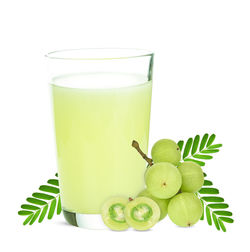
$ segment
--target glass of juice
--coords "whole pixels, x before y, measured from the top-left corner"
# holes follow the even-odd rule
[[[144,187],[144,173],[146,169],[146,163],[131,145],[133,139],[140,143],[141,150],[147,154],[148,146],[152,85],[153,52],[137,49],[78,49],[74,50],[65,50],[52,52],[46,55],[48,59],[50,79],[50,84],[52,92],[57,153],[59,183],[63,212],[64,216],[68,223],[76,226],[94,229],[104,228],[100,213],[102,204],[109,198],[115,196],[135,197]]]

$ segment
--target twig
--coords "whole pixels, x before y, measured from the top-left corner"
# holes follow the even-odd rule
[[[132,145],[138,152],[142,157],[142,158],[146,160],[149,165],[152,166],[153,164],[153,160],[147,157],[148,156],[144,153],[142,151],[139,146],[139,143],[137,141],[133,140],[132,143]]]

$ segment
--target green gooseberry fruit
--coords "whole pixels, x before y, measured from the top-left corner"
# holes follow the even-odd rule
[[[112,197],[107,200],[103,205],[101,209],[101,213],[103,221],[107,227],[111,228],[110,229],[119,231],[128,229],[129,225],[127,223],[125,219],[124,213],[125,207],[128,202],[128,199],[124,197]]]
[[[168,215],[172,222],[179,226],[184,227],[189,227],[193,225],[199,221],[202,215],[203,211],[202,203],[201,202],[199,198],[193,193],[191,193],[183,192],[173,197],[170,201],[168,207]]]
[[[167,139],[161,139],[154,144],[151,151],[151,155],[154,162],[154,163],[163,162],[167,162],[171,163],[176,166],[177,166],[179,162],[181,159],[181,152],[179,147],[173,140]]]
[[[155,201],[158,205],[160,209],[160,213],[161,212],[159,221],[165,218],[167,214],[169,199],[160,199],[155,197],[151,194],[149,192],[146,188],[145,190],[141,191],[138,195],[138,197],[143,196],[150,198]]]
[[[200,190],[204,183],[204,176],[203,172],[201,168],[197,163],[190,161],[185,161],[178,166],[178,168],[182,176],[182,182],[181,191],[184,192],[196,192]]]
[[[182,182],[182,178],[180,173],[177,167],[170,163],[164,162],[160,162],[162,163],[156,163],[147,169],[145,176],[145,181],[147,188],[148,192],[155,197],[161,199],[167,199],[173,197],[180,189]]]
[[[160,216],[160,209],[156,202],[151,199],[147,197],[138,197],[133,200],[129,201],[130,202],[126,205],[124,213],[125,213],[125,218],[128,224],[132,227],[137,230],[145,230],[149,229],[155,225],[159,220]]]

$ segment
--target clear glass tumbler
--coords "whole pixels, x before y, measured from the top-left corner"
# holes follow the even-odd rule
[[[101,205],[110,197],[115,196],[135,197],[144,187],[144,174],[146,167],[145,162],[131,145],[133,140],[138,141],[142,150],[147,154],[150,117],[152,82],[153,54],[145,50],[133,49],[79,49],[52,52],[46,55],[48,59],[51,86],[53,101],[58,167],[58,171],[63,213],[68,223],[76,226],[95,229],[104,228],[100,214]]]

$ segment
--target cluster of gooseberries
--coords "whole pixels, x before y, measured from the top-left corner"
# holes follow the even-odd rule
[[[107,200],[102,207],[102,218],[105,224],[112,230],[125,230],[130,226],[137,230],[146,230],[152,227],[159,221],[165,218],[167,214],[172,222],[179,226],[186,227],[192,226],[201,218],[203,210],[200,199],[195,194],[202,186],[204,182],[204,176],[201,167],[196,163],[189,161],[180,162],[181,158],[181,152],[179,147],[173,140],[167,139],[163,139],[156,142],[152,148],[151,154],[152,159],[148,158],[141,150],[137,142],[133,141],[132,145],[149,164],[145,174],[145,179],[146,189],[139,193],[135,199],[120,197],[113,197]]]

